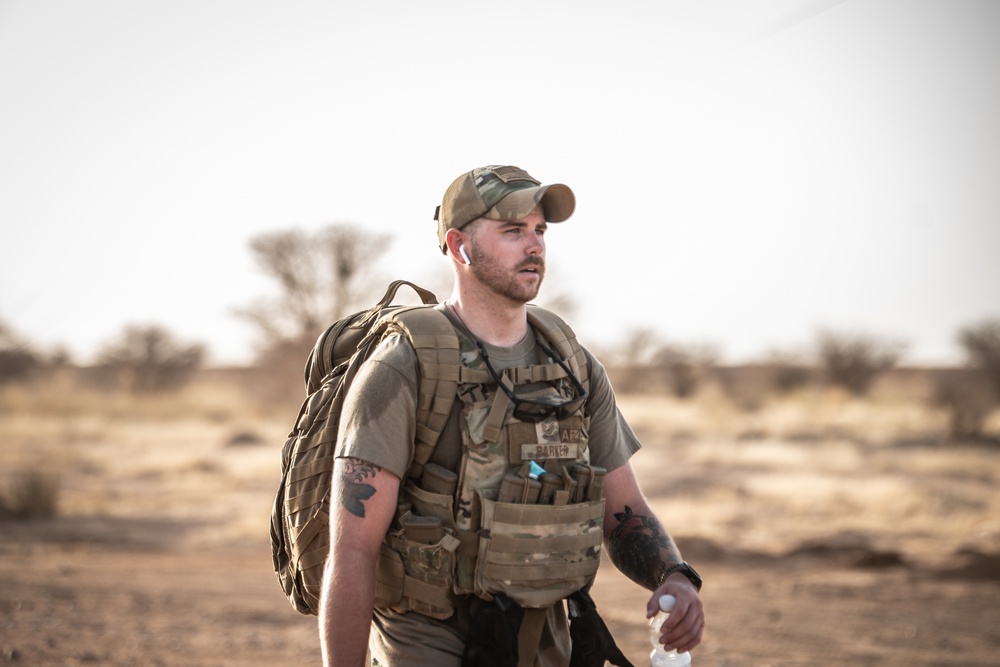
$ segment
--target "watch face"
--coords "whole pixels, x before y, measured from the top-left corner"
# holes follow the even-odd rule
[[[702,578],[688,563],[684,562],[675,566],[676,570],[674,571],[684,574],[700,592],[703,582]]]

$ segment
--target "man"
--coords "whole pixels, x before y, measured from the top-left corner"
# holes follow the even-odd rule
[[[662,635],[665,646],[686,652],[700,643],[704,626],[699,577],[686,563],[640,491],[628,459],[641,446],[619,412],[603,366],[585,350],[586,367],[575,373],[533,326],[527,305],[538,293],[544,277],[547,227],[570,218],[576,204],[572,191],[561,183],[545,186],[517,167],[489,166],[463,174],[450,185],[436,215],[441,251],[451,257],[455,278],[453,296],[440,308],[460,334],[464,363],[488,371],[497,383],[466,387],[430,460],[437,468],[454,472],[460,487],[451,495],[428,495],[406,478],[413,459],[418,379],[417,357],[404,336],[388,336],[357,375],[343,409],[331,501],[331,549],[324,578],[320,630],[325,665],[361,666],[370,648],[372,665],[443,665],[482,664],[469,657],[470,630],[481,632],[486,618],[511,621],[521,665],[569,665],[571,646],[563,599],[547,600],[548,586],[515,581],[507,573],[492,583],[485,571],[479,539],[497,541],[498,524],[486,529],[499,505],[496,488],[519,467],[557,476],[572,464],[604,473],[603,492],[583,499],[582,511],[597,507],[595,520],[581,525],[598,525],[597,546],[584,551],[598,559],[601,541],[612,562],[629,578],[653,592],[646,606],[647,618],[656,614],[658,597],[669,593],[678,599]],[[425,571],[420,590],[445,582],[422,597],[414,585],[384,601],[377,566],[403,558],[408,574],[432,561],[442,571]],[[448,512],[430,520],[435,525],[443,517],[447,535],[435,546],[420,547],[399,522],[429,520],[413,516],[429,497],[431,504],[445,500]],[[552,433],[572,460],[543,460],[544,471],[519,456]],[[533,379],[515,387],[508,371],[547,363],[557,381]],[[581,583],[552,567],[555,595],[563,596]],[[533,475],[512,478],[526,494]],[[586,568],[584,583],[596,568],[572,560]],[[572,530],[564,539],[580,545]],[[494,404],[505,408],[496,422]],[[463,548],[469,537],[476,541],[472,549]],[[502,427],[489,432],[490,420]]]

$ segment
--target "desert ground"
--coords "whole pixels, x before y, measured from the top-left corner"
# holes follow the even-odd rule
[[[947,437],[947,415],[928,404],[910,376],[861,400],[829,388],[812,387],[739,407],[711,387],[684,401],[660,395],[621,395],[621,407],[645,445],[633,461],[642,486],[689,560],[703,573],[708,629],[692,663],[707,667],[786,667],[812,665],[998,665],[1000,659],[1000,447],[992,440],[956,443]],[[0,391],[0,493],[6,494],[8,511],[30,475],[59,499],[54,517],[0,519],[0,660],[23,665],[319,665],[316,620],[296,613],[283,597],[271,568],[267,523],[278,477],[279,452],[297,407],[287,400],[261,399],[256,375],[205,374],[181,393],[154,399],[79,390],[67,379]],[[593,591],[597,604],[623,650],[637,667],[649,663],[644,612],[647,593],[605,564]],[[1000,435],[1000,415],[993,413],[988,432]]]

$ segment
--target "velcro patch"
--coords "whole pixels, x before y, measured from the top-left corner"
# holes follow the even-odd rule
[[[521,460],[577,459],[580,454],[580,443],[552,443],[522,444],[521,449]]]

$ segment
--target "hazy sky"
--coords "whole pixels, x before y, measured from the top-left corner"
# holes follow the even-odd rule
[[[510,1],[496,4],[449,1],[340,2],[171,0],[0,0],[0,318],[38,346],[65,345],[83,362],[130,323],[161,323],[185,340],[206,342],[220,363],[247,360],[253,331],[231,312],[272,289],[253,265],[246,241],[262,231],[350,221],[395,238],[378,267],[385,276],[430,281],[448,266],[437,250],[432,211],[452,178],[478,165],[516,163],[544,181],[568,183],[578,196],[575,217],[549,232],[549,288],[577,300],[571,320],[585,344],[608,345],[638,326],[657,328],[671,342],[716,344],[727,361],[751,360],[774,348],[806,347],[821,326],[908,340],[910,363],[950,363],[962,359],[953,337],[959,327],[1000,313],[1000,0]]]

